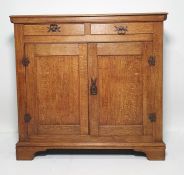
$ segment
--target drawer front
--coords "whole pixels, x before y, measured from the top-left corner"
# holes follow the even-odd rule
[[[134,34],[149,33],[153,33],[153,24],[151,23],[113,23],[109,24],[91,24],[91,34]]]
[[[24,25],[24,35],[84,35],[84,24],[45,24],[43,25]]]

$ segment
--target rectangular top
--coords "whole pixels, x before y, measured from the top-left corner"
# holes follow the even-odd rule
[[[11,21],[12,23],[29,24],[42,23],[67,22],[77,23],[82,22],[152,22],[163,21],[167,19],[167,13],[165,12],[161,12],[159,13],[134,13],[114,14],[90,14],[62,15],[20,15],[10,16]]]

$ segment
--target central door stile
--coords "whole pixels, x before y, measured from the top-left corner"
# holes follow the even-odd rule
[[[99,101],[98,98],[98,94],[92,95],[90,92],[92,86],[91,86],[94,81],[95,79],[95,85],[98,90],[98,71],[97,66],[98,68],[97,53],[97,44],[95,43],[91,43],[89,44],[88,45],[88,80],[89,86],[88,90],[89,98],[89,118],[90,122],[89,127],[90,135],[96,135],[96,137],[99,133],[99,114],[98,110],[99,104],[98,106]],[[93,79],[93,82],[92,81]]]

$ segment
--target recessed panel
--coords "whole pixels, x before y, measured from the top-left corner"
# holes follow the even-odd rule
[[[78,56],[48,56],[46,57],[36,57],[37,63],[37,96],[38,108],[39,124],[46,125],[66,125],[79,124],[79,73]]]
[[[99,107],[100,125],[138,125],[142,124],[143,118],[143,111],[142,113],[143,105],[143,94],[142,87],[143,89],[142,72],[142,60],[141,56],[98,56],[98,64],[99,86]]]

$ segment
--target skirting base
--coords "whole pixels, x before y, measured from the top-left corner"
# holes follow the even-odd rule
[[[150,146],[152,145],[146,146],[136,146],[134,142],[134,146],[131,145],[131,142],[129,147],[126,142],[126,146],[117,146],[119,147],[111,146],[105,146],[107,147],[101,146],[88,146],[76,146],[78,147],[72,146],[74,147],[68,146],[51,146],[31,146],[25,145],[27,146],[22,146],[22,142],[21,144],[18,143],[16,147],[16,159],[19,160],[33,160],[36,155],[37,152],[43,152],[48,150],[71,149],[112,149],[120,149],[124,150],[129,149],[136,151],[145,153],[146,156],[148,160],[165,160],[165,145],[162,143],[159,144],[163,146]]]

